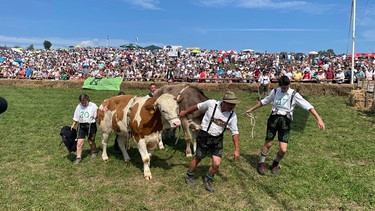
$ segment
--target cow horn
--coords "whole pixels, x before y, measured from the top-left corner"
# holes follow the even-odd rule
[[[181,101],[185,98],[181,96],[179,96],[177,100],[177,103],[183,102]]]

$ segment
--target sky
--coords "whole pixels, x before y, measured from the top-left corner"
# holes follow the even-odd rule
[[[32,45],[37,49],[41,49],[45,40],[50,41],[53,49],[64,48],[79,45],[85,47],[113,47],[118,48],[123,44],[136,43],[141,46],[155,45],[159,46],[172,45],[180,46],[184,48],[197,47],[210,50],[235,50],[252,49],[256,52],[274,53],[279,52],[298,52],[307,53],[311,51],[325,51],[332,48],[336,54],[351,53],[352,49],[353,25],[351,24],[352,0],[21,0],[0,0],[1,9],[0,18],[0,46],[14,47],[18,46],[26,48]],[[355,43],[354,48],[357,53],[375,52],[375,0],[356,0]]]

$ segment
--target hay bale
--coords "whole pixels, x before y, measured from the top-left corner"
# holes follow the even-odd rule
[[[292,83],[290,87],[298,91],[300,94],[305,95],[325,95],[325,86],[324,84],[310,83],[299,83],[301,84]]]
[[[339,85],[335,84],[327,84],[305,83],[299,83],[293,82],[290,86],[295,89],[303,95],[307,96],[310,95],[322,95],[329,96],[334,95],[345,96],[349,95],[350,91],[354,89],[352,84],[343,84]],[[3,86],[38,87],[61,88],[82,89],[84,82],[83,80],[69,80],[65,81],[45,80],[16,79],[15,79],[0,79],[0,87]],[[190,83],[186,82],[183,84],[193,85],[199,87],[202,91],[207,92],[212,92],[230,90],[234,92],[258,93],[257,83],[248,84],[250,83]],[[120,88],[122,90],[148,90],[149,85],[151,82],[123,81]],[[154,83],[156,83],[157,87],[161,87],[167,84],[165,81],[159,81]],[[279,87],[277,83],[271,83],[271,89]],[[180,84],[177,81],[176,84]]]
[[[365,91],[363,90],[352,90],[349,95],[349,102],[351,106],[358,108],[363,108],[365,104]]]

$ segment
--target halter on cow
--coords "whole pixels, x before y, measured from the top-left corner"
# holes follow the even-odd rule
[[[185,110],[191,106],[198,103],[208,100],[208,98],[198,87],[181,84],[182,85],[166,85],[158,89],[155,93],[155,97],[159,96],[165,93],[169,93],[178,98],[183,99],[178,103],[180,111]],[[193,147],[194,153],[196,150],[196,145],[195,140],[199,131],[200,127],[201,121],[204,115],[204,112],[198,110],[188,115],[188,117],[181,118],[181,125],[183,129],[185,138],[186,146],[186,157],[192,157],[192,152],[190,144],[193,140]]]

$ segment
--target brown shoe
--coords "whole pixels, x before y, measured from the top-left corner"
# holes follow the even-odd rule
[[[271,173],[274,174],[278,174],[279,172],[279,163],[274,161],[272,166]]]
[[[266,166],[264,162],[262,162],[258,163],[258,165],[257,170],[259,174],[264,175],[266,174]]]

